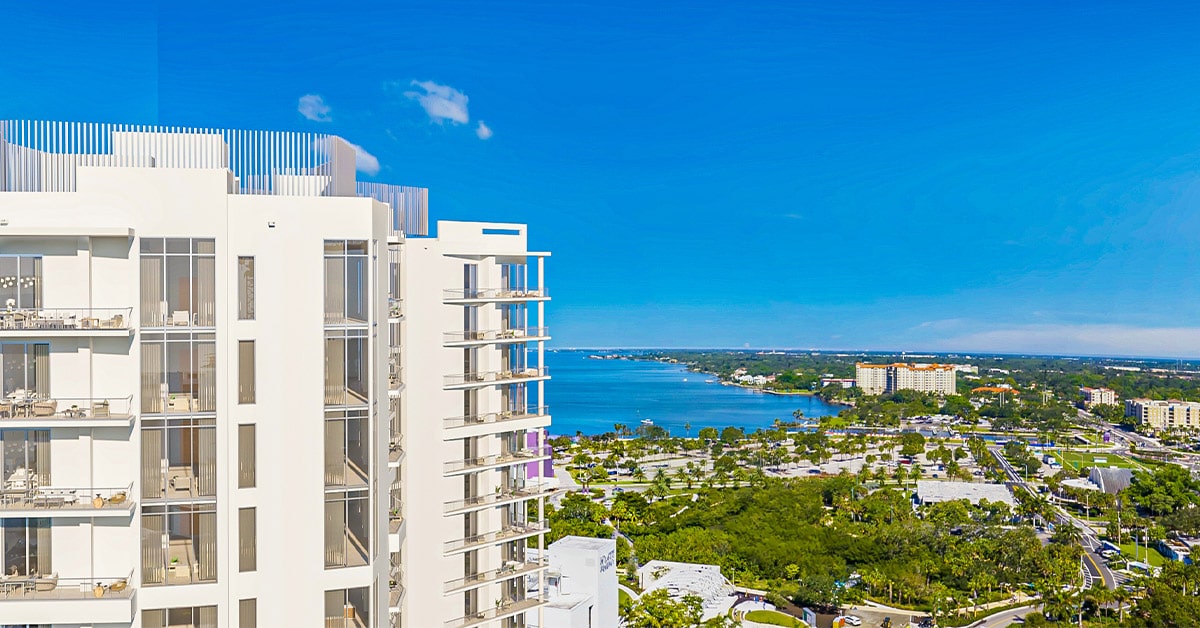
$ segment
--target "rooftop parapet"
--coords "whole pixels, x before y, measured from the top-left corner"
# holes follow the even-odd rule
[[[292,196],[317,196],[370,197],[391,206],[393,232],[409,235],[428,235],[428,190],[423,188],[356,181],[356,147],[338,136],[316,133],[257,131],[96,123],[42,121],[0,120],[0,192],[75,192],[78,167],[116,167],[225,169],[231,173],[229,193]]]

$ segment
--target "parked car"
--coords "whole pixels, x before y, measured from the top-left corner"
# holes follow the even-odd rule
[[[857,627],[862,625],[862,620],[859,616],[852,615],[845,616],[845,621],[847,625],[853,626]]]

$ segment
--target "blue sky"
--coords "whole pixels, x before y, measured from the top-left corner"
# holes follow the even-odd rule
[[[533,247],[550,250],[551,327],[558,346],[676,346],[942,350],[1200,356],[1200,37],[1200,9],[1193,5],[1109,3],[709,2],[374,3],[351,7],[301,1],[275,7],[217,2],[183,8],[132,3],[8,7],[0,55],[0,116],[334,132],[361,146],[378,161],[377,180],[430,187],[432,218],[529,222]]]

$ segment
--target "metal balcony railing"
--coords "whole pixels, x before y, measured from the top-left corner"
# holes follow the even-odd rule
[[[453,343],[487,342],[504,341],[536,340],[549,337],[548,327],[525,327],[523,328],[516,328],[485,330],[455,331],[444,333],[444,342],[448,344]]]
[[[465,416],[448,417],[444,419],[444,427],[453,428],[476,425],[533,418],[549,415],[548,405],[524,410],[513,410]]]
[[[548,376],[548,369],[544,367],[527,367],[523,369],[481,372],[446,375],[444,381],[444,386],[456,386],[480,384],[484,385],[493,383],[516,382],[523,380],[534,379]]]

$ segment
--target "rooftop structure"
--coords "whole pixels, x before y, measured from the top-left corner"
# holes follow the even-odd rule
[[[1094,467],[1090,470],[1088,478],[1090,482],[1098,487],[1104,492],[1112,494],[1116,494],[1131,484],[1133,474],[1131,470],[1126,468],[1108,467]]]
[[[1003,502],[1011,506],[1015,506],[1015,501],[1009,489],[1003,484],[978,483],[953,481],[917,480],[916,498],[923,504],[928,504],[966,499],[972,504],[978,504],[982,499],[992,503]]]
[[[639,585],[645,593],[658,589],[666,589],[672,598],[680,599],[688,595],[695,595],[702,600],[704,612],[703,619],[708,619],[727,613],[735,601],[733,585],[722,575],[719,566],[711,565],[652,560],[638,568]]]

